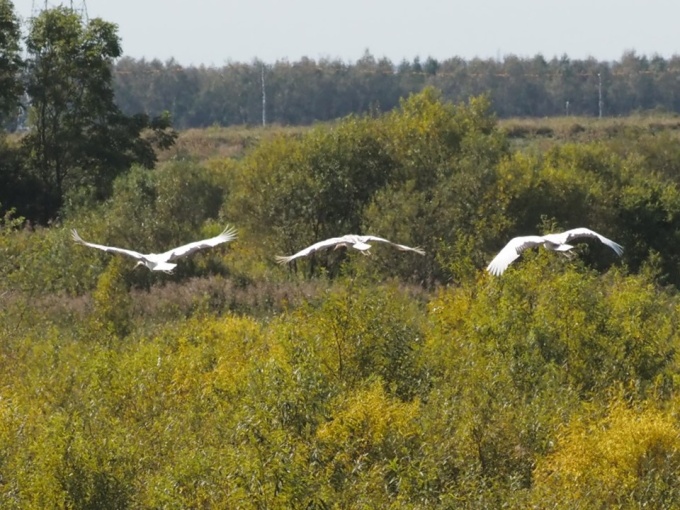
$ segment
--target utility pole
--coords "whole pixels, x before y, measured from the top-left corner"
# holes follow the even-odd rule
[[[603,118],[602,117],[603,111],[602,90],[602,86],[601,73],[598,72],[598,99],[599,119]]]
[[[266,100],[265,77],[265,64],[263,63],[261,67],[261,79],[262,101],[262,126],[265,127],[266,125]]]

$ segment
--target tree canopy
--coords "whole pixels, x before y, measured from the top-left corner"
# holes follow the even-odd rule
[[[0,0],[0,125],[4,125],[9,120],[13,120],[11,115],[17,115],[20,104],[19,100],[22,92],[22,87],[20,79],[20,70],[22,66],[20,41],[21,31],[19,21],[14,11],[12,2],[8,0]]]
[[[27,55],[22,67],[14,69],[24,73],[28,112],[27,133],[21,138],[15,168],[9,168],[6,188],[0,198],[5,207],[17,207],[24,213],[41,222],[55,218],[67,201],[101,200],[110,195],[114,178],[127,170],[135,163],[151,168],[156,160],[154,147],[164,148],[172,144],[175,134],[167,129],[171,126],[168,114],[153,118],[141,113],[130,116],[122,114],[115,101],[112,80],[112,65],[122,52],[116,25],[97,18],[85,22],[78,13],[66,6],[44,10],[31,20],[26,41]],[[3,32],[10,37],[13,33],[9,24]],[[2,93],[9,94],[10,88]]]

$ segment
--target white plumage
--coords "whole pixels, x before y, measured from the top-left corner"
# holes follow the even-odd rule
[[[566,243],[578,238],[595,238],[615,251],[617,255],[621,256],[623,252],[623,247],[611,240],[587,228],[576,228],[561,233],[557,233],[540,236],[526,236],[513,238],[507,244],[496,256],[486,268],[493,275],[501,275],[514,260],[516,260],[525,249],[532,248],[539,245],[543,245],[547,249],[553,251],[566,252],[574,247]]]
[[[123,254],[138,260],[136,265],[144,265],[151,270],[158,271],[171,272],[178,265],[170,262],[204,248],[213,247],[232,240],[236,238],[237,233],[234,227],[228,226],[222,233],[215,237],[190,243],[159,254],[144,254],[131,250],[121,248],[105,246],[84,241],[79,235],[75,229],[72,230],[72,236],[74,241],[82,245],[102,250],[106,252]]]
[[[391,245],[402,251],[412,251],[422,255],[425,254],[424,250],[395,243],[380,237],[368,235],[363,236],[350,234],[341,237],[333,238],[318,242],[290,256],[276,256],[277,263],[283,264],[287,263],[297,258],[307,256],[321,249],[347,247],[351,247],[361,251],[363,253],[367,254],[372,245],[366,244],[371,241],[383,242]]]

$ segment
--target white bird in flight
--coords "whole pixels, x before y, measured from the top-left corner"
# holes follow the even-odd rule
[[[367,235],[363,236],[350,234],[341,237],[333,238],[318,242],[290,256],[276,256],[276,259],[279,264],[285,264],[297,258],[309,255],[319,250],[334,247],[334,249],[345,247],[351,247],[361,251],[363,253],[369,255],[368,251],[371,247],[367,242],[372,241],[384,242],[391,245],[402,251],[412,251],[421,255],[425,254],[424,250],[394,243],[386,239],[375,236]]]
[[[615,251],[617,255],[621,256],[623,252],[623,247],[611,240],[587,228],[576,228],[561,233],[557,233],[540,236],[530,236],[516,237],[510,240],[507,244],[496,256],[487,267],[487,271],[496,276],[501,275],[514,260],[516,260],[525,249],[532,248],[539,245],[543,245],[547,249],[553,251],[566,252],[575,247],[567,243],[572,240],[579,238],[595,238]]]
[[[237,234],[235,227],[227,226],[223,232],[217,236],[207,239],[190,243],[159,254],[154,253],[148,254],[144,254],[131,250],[107,246],[86,242],[81,238],[75,229],[72,230],[72,236],[74,241],[85,246],[99,249],[107,252],[123,254],[139,260],[135,266],[144,265],[154,271],[163,271],[169,273],[178,265],[170,262],[204,248],[217,246],[218,245],[235,239]]]

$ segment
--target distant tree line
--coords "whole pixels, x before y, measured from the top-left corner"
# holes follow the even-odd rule
[[[680,113],[680,55],[666,59],[659,56],[648,57],[631,51],[624,53],[619,61],[606,62],[593,59],[573,60],[565,56],[548,60],[539,55],[526,59],[511,55],[500,59],[416,59],[395,64],[387,58],[376,58],[368,52],[353,64],[338,60],[304,58],[296,62],[280,61],[270,65],[258,60],[249,63],[230,62],[221,67],[183,67],[174,60],[167,61],[121,58],[114,66],[114,86],[117,103],[124,112],[145,112],[154,116],[167,110],[179,128],[200,127],[211,125],[259,124],[263,122],[263,104],[266,122],[294,125],[335,119],[354,113],[392,110],[402,98],[431,85],[442,91],[444,99],[456,102],[484,93],[490,94],[493,109],[499,117],[576,115],[595,116],[617,116],[650,109]]]

